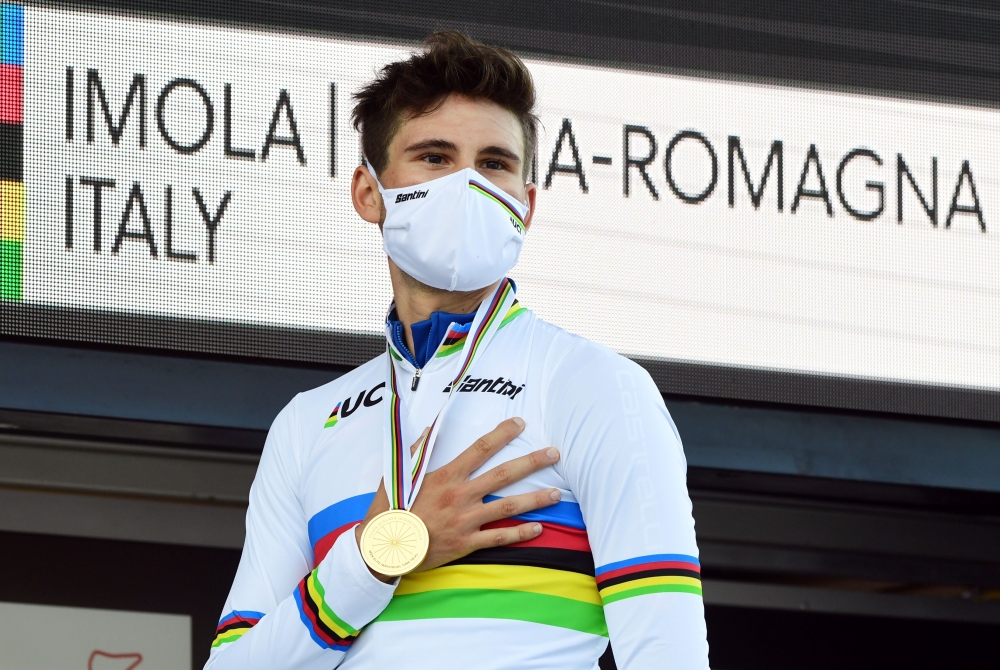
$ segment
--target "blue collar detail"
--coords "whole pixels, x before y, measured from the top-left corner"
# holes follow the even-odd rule
[[[397,350],[413,365],[418,368],[423,368],[433,356],[452,323],[463,325],[471,324],[477,312],[466,314],[455,314],[444,312],[434,312],[429,319],[412,324],[411,328],[416,352],[410,352],[405,343],[403,324],[398,319],[394,309],[388,318],[392,341]]]

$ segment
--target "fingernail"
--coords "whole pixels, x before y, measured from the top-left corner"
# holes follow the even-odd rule
[[[546,450],[546,456],[551,460],[557,460],[559,456],[559,452],[554,448],[550,448]]]
[[[542,531],[542,525],[537,523],[533,525],[532,529],[533,531],[536,535],[541,533]]]
[[[525,425],[524,420],[519,417],[513,417],[512,421],[520,428],[523,428]]]
[[[561,493],[562,492],[557,489],[555,489],[550,492],[550,498],[554,501],[559,501],[561,498]]]

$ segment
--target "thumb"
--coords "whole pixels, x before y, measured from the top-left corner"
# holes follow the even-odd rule
[[[427,437],[429,430],[429,426],[423,430],[420,436],[411,447],[410,450],[411,457],[414,455],[417,449]]]

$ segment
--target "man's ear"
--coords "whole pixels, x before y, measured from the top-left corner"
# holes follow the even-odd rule
[[[536,206],[537,186],[532,183],[525,184],[525,193],[527,204],[529,209],[524,219],[525,230],[527,231],[531,224]]]
[[[375,179],[366,166],[358,165],[353,174],[351,188],[352,202],[357,212],[362,219],[370,223],[381,224],[383,219],[385,210],[383,206],[382,198]]]

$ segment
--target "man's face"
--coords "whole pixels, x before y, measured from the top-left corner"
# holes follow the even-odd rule
[[[524,142],[522,129],[515,114],[489,101],[478,100],[452,95],[432,112],[404,121],[389,146],[387,167],[377,176],[385,188],[401,188],[433,180],[466,168],[473,168],[508,194],[529,205],[530,209],[525,221],[527,227],[534,211],[536,187],[532,184],[525,184],[523,177],[524,159]],[[381,199],[373,184],[367,186],[363,168],[358,168],[352,189],[355,207],[364,220],[380,222],[384,215]]]

